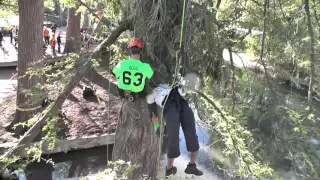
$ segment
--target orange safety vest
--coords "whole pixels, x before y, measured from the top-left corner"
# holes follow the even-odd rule
[[[49,31],[46,29],[44,29],[44,36],[47,37],[49,36]]]
[[[55,47],[55,36],[52,36],[51,39],[51,47]]]

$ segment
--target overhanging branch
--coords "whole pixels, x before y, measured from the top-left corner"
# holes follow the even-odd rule
[[[81,0],[77,0],[79,4],[87,8],[88,11],[92,14],[99,19],[100,18],[95,12],[93,9],[88,6],[90,5],[88,5]]]
[[[0,6],[12,7],[13,8],[18,8],[18,6],[16,5],[6,3],[0,2]]]
[[[205,12],[211,15],[214,15],[212,18],[213,22],[221,29],[225,28],[224,27],[224,24],[218,21],[215,16],[214,14],[216,13],[216,10],[214,9],[212,9],[213,12],[210,11],[206,8],[207,4],[205,5],[200,4],[194,1],[191,0],[189,1],[190,5],[191,5],[198,8],[203,9],[205,9]]]
[[[50,115],[54,114],[57,112],[74,88],[88,72],[92,69],[91,60],[94,58],[99,58],[99,52],[103,47],[107,47],[113,44],[117,39],[123,32],[132,28],[132,20],[123,20],[120,24],[111,34],[108,38],[101,43],[98,47],[96,47],[92,54],[88,58],[88,54],[81,54],[80,58],[76,61],[82,62],[76,73],[70,81],[65,87],[63,91],[57,98],[55,102],[44,110],[40,115],[40,118],[36,122],[24,135],[19,141],[16,146],[4,154],[1,158],[7,158],[11,157],[19,152],[20,148],[28,146],[41,131],[41,127],[45,124],[47,119],[50,119]],[[112,86],[115,87],[114,83]]]
[[[229,126],[229,122],[225,115],[215,103],[208,97],[203,93],[199,91],[196,92],[210,104],[211,104],[214,108],[221,116],[225,121],[227,124],[227,126]],[[251,174],[253,173],[250,166],[242,155],[240,149],[238,147],[236,142],[238,142],[231,137],[232,143],[233,146],[236,151],[240,157],[246,165],[248,169]],[[231,134],[228,128],[227,129],[228,133]],[[233,124],[231,122],[231,126],[232,124],[233,128],[235,128]]]

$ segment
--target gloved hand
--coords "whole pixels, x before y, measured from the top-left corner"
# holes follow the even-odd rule
[[[152,115],[152,119],[151,117],[153,125],[155,129],[156,134],[159,135],[160,135],[160,127],[158,122],[158,118],[153,112]]]
[[[167,137],[167,131],[166,126],[165,124],[163,131],[163,137]],[[156,135],[160,137],[160,127],[159,127],[157,129],[156,127],[155,133],[156,131]]]

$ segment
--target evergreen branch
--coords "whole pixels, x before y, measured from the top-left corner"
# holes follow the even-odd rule
[[[227,118],[226,118],[224,114],[216,104],[208,97],[203,93],[199,91],[196,92],[202,97],[210,104],[214,107],[214,108],[220,115],[225,121],[227,125],[228,126],[229,126],[229,122]],[[242,160],[246,165],[251,175],[253,175],[253,173],[251,169],[249,164],[247,163],[242,155],[240,150],[237,146],[237,144],[234,138],[231,137],[232,144],[234,148]],[[227,129],[228,133],[231,134],[228,128]]]
[[[46,108],[42,113],[41,118],[39,118],[35,124],[24,134],[16,145],[16,146],[4,154],[1,158],[9,158],[16,154],[18,154],[20,149],[29,145],[40,132],[42,126],[46,124],[46,120],[48,119],[50,115],[55,114],[60,108],[66,99],[75,87],[81,80],[92,68],[91,62],[93,58],[99,58],[99,51],[103,48],[111,46],[123,32],[127,30],[132,28],[132,20],[123,20],[120,24],[111,34],[106,40],[105,40],[97,47],[95,49],[88,59],[87,54],[82,54],[78,60],[82,66],[78,69],[76,73],[66,86],[60,95],[59,95],[54,103]]]
[[[263,66],[266,79],[267,79],[267,82],[276,100],[277,100],[277,96],[275,91],[274,90],[270,81],[270,80],[265,63],[263,59],[264,51],[265,41],[266,37],[267,21],[267,9],[269,2],[269,0],[265,0],[264,7],[264,15],[263,32],[261,46],[260,56],[260,60]]]

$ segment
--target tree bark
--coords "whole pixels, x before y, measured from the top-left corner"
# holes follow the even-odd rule
[[[236,81],[234,70],[234,65],[233,61],[232,48],[230,47],[228,48],[230,60],[231,66],[232,75],[231,76],[231,84],[232,100],[232,108],[231,112],[232,116],[234,114],[235,100],[236,100],[235,98],[236,94],[235,85],[235,79]]]
[[[115,143],[113,153],[113,160],[117,160],[120,159],[126,161],[130,161],[134,165],[139,165],[134,170],[129,179],[143,179],[144,175],[147,175],[148,179],[154,179],[157,175],[157,158],[159,149],[158,148],[159,139],[156,135],[151,121],[149,117],[148,111],[147,104],[145,99],[139,99],[133,102],[125,101],[122,107],[121,112],[120,118],[118,122],[116,133]]]
[[[310,35],[310,77],[309,81],[308,98],[308,102],[311,107],[312,101],[312,90],[314,82],[315,64],[315,43],[313,31],[312,26],[311,16],[310,11],[310,7],[309,0],[305,0],[305,9],[307,18],[309,37]]]
[[[82,27],[85,28],[89,27],[89,14],[87,11],[84,13],[84,17]]]
[[[67,33],[67,37],[64,53],[72,53],[80,52],[81,47],[80,40],[80,27],[81,15],[80,13],[76,14],[76,8],[69,8],[68,11],[68,18]]]
[[[22,91],[25,89],[29,90],[34,87],[38,83],[42,83],[41,77],[35,76],[30,77],[28,76],[24,76],[28,68],[41,68],[43,65],[42,59],[43,55],[42,47],[43,43],[43,36],[42,29],[43,31],[44,9],[44,4],[42,0],[18,0],[19,12],[19,18],[20,26],[19,24],[18,53],[18,73],[19,79],[18,79],[17,102],[17,107],[24,108],[31,108],[39,105],[40,98],[33,95],[28,96]],[[14,120],[12,124],[20,122],[24,122],[34,115],[35,111],[21,111],[17,110],[15,116]],[[23,127],[19,127],[15,129],[15,133],[19,134],[23,131]]]

